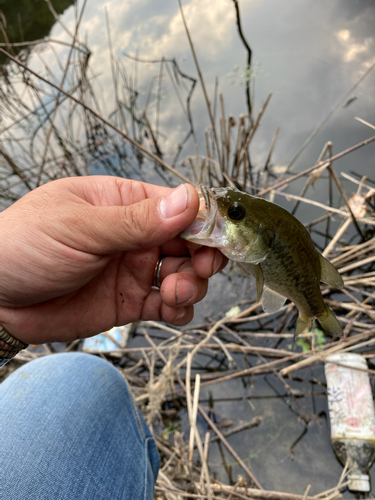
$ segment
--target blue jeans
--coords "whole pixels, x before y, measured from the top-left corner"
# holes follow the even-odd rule
[[[0,385],[0,498],[5,500],[148,500],[153,498],[153,491],[159,467],[159,457],[154,440],[143,418],[134,402],[123,377],[110,363],[91,355],[80,353],[65,353],[44,357],[29,363],[18,369]]]

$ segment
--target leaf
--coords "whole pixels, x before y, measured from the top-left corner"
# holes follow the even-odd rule
[[[225,316],[228,317],[233,317],[238,315],[241,311],[240,307],[239,306],[235,306],[230,309],[230,310],[226,312]]]
[[[310,346],[304,339],[299,337],[300,338],[297,338],[296,344],[301,347],[302,347],[303,352],[307,352],[310,351]]]
[[[315,349],[317,350],[321,350],[324,345],[326,341],[323,331],[317,328],[308,331],[306,335],[305,336],[315,337]],[[299,337],[296,342],[298,346],[302,347],[303,352],[306,352],[311,351],[310,345],[304,339],[304,337]]]

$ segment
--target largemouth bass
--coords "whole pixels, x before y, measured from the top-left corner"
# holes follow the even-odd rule
[[[244,272],[256,278],[257,300],[261,299],[264,312],[275,312],[283,306],[287,298],[294,302],[299,311],[295,336],[310,328],[316,318],[328,335],[337,336],[342,334],[342,330],[333,312],[324,302],[319,285],[320,281],[339,289],[344,288],[343,280],[333,265],[317,251],[308,232],[301,222],[283,208],[275,204],[240,191],[234,188],[207,188],[202,185],[197,188],[200,198],[200,208],[194,223],[181,234],[182,238],[199,244],[218,248],[226,256],[237,263]]]

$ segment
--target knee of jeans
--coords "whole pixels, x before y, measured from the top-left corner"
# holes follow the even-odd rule
[[[84,353],[61,353],[43,357],[26,364],[11,374],[0,386],[0,393],[6,395],[7,399],[16,399],[21,404],[28,405],[32,404],[41,407],[48,406],[52,404],[72,407],[77,409],[76,414],[85,417],[87,411],[95,411],[95,415],[103,420],[110,421],[112,415],[121,415],[126,421],[131,422],[132,427],[142,442],[152,435],[133,397],[126,381],[122,374],[110,363],[96,356]]]
[[[89,354],[77,352],[71,353],[62,353],[50,355],[32,361],[24,365],[14,372],[11,376],[21,377],[27,379],[30,377],[42,377],[46,376],[56,378],[63,376],[65,380],[73,376],[75,381],[81,379],[87,380],[88,375],[94,377],[112,377],[121,381],[122,377],[116,368],[108,362],[96,356]]]
[[[65,400],[76,404],[77,408],[96,407],[108,415],[120,413],[137,424],[139,437],[143,442],[145,438],[151,437],[151,433],[134,400],[125,378],[112,364],[94,355],[83,353],[60,353],[43,357],[26,364],[14,372],[2,385],[14,385],[3,388],[14,392],[17,385],[17,394],[28,393],[32,399],[41,398],[43,403],[44,399],[52,398],[58,402]]]
[[[9,392],[31,397],[44,399],[48,393],[53,399],[57,398],[70,401],[74,399],[89,404],[91,400],[102,400],[104,404],[113,404],[112,400],[118,398],[126,403],[131,397],[128,387],[121,373],[111,364],[98,357],[84,353],[61,353],[40,358],[24,365],[11,374],[3,383],[1,388],[5,392]]]

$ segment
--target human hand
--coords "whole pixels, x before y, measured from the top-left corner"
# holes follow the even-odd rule
[[[193,318],[193,304],[205,297],[209,277],[226,266],[227,259],[216,249],[189,244],[177,236],[192,223],[198,211],[199,199],[195,188],[187,184],[172,189],[110,176],[92,176],[61,179],[42,186],[29,193],[0,214],[0,233],[2,241],[0,265],[0,323],[12,336],[26,343],[65,341],[91,336],[117,325],[122,325],[139,320],[165,321],[175,325],[186,325]],[[161,290],[152,287],[155,267],[160,255],[164,255],[161,271]]]

